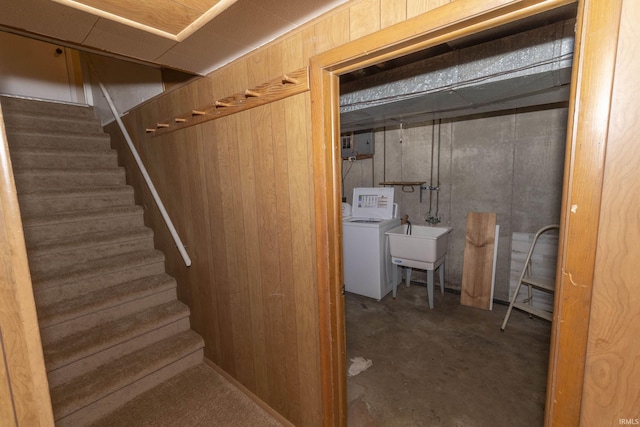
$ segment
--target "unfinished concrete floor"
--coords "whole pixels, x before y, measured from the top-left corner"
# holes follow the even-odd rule
[[[410,288],[399,286],[396,300],[389,294],[380,302],[353,294],[346,294],[347,369],[353,358],[363,357],[372,361],[372,366],[356,375],[348,378],[349,427],[369,426],[392,427],[398,426],[529,427],[543,426],[547,369],[551,323],[537,318],[530,319],[527,314],[514,310],[504,333],[499,330],[508,306],[495,303],[492,312],[459,305],[459,294],[447,292],[442,296],[436,287],[433,310],[429,310],[425,287],[413,284]]]

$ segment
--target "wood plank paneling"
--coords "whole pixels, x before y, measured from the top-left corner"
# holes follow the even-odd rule
[[[212,99],[217,99],[214,95],[214,86],[211,79],[198,79],[191,83],[189,93],[192,95],[194,100],[192,104],[188,105],[187,108],[191,108],[194,106],[199,106],[206,105],[211,102]],[[172,113],[175,113],[175,111],[185,111],[183,110],[172,109]],[[161,117],[171,117],[171,113],[163,116]],[[146,123],[154,123],[152,121]]]
[[[407,0],[407,19],[427,12],[443,5],[447,4],[451,2],[451,0]]]
[[[242,217],[243,221],[244,254],[237,254],[246,258],[246,278],[242,278],[246,284],[248,295],[248,301],[244,301],[246,313],[245,321],[250,319],[252,337],[249,342],[252,348],[252,361],[255,373],[256,390],[259,395],[268,395],[269,389],[268,383],[269,375],[267,363],[265,328],[266,312],[263,299],[263,292],[266,285],[261,278],[269,273],[261,270],[261,263],[260,230],[258,216],[264,214],[258,212],[257,199],[264,196],[256,191],[256,173],[253,150],[252,131],[253,124],[250,113],[244,112],[235,116],[239,164],[240,179],[238,184],[234,185],[234,189],[241,197],[242,202],[236,215]]]
[[[299,346],[304,346],[299,357],[300,391],[304,411],[301,425],[311,425],[322,418],[320,401],[317,394],[320,388],[319,365],[319,356],[317,319],[310,317],[307,313],[317,313],[316,278],[314,274],[315,252],[313,237],[315,230],[313,226],[313,192],[309,191],[312,180],[312,173],[309,167],[308,146],[311,140],[307,130],[306,115],[299,112],[305,112],[309,96],[305,94],[285,99],[285,122],[287,126],[286,133],[290,195],[290,214],[292,231],[293,275],[296,299],[296,307],[295,320],[297,324]],[[305,359],[300,358],[302,354],[306,355]]]
[[[262,327],[263,338],[258,337],[259,342],[264,341],[264,351],[263,362],[257,366],[257,376],[265,379],[262,391],[258,385],[258,395],[267,396],[266,402],[274,409],[291,419],[294,413],[290,409],[285,394],[281,391],[287,389],[287,366],[284,360],[286,351],[284,334],[283,303],[283,296],[289,285],[282,282],[280,274],[280,242],[278,235],[277,201],[275,179],[274,140],[272,126],[271,107],[262,107],[250,111],[249,129],[251,130],[253,165],[257,179],[254,185],[257,215],[255,222],[256,232],[252,235],[258,237],[255,241],[258,251],[255,258],[258,263],[255,270],[260,272],[261,287],[260,291],[262,301],[256,301]],[[282,66],[282,49],[280,45],[273,45],[249,57],[249,81],[259,82],[284,74]]]
[[[284,70],[293,70],[308,66],[308,62],[304,60],[305,56],[304,50],[305,44],[302,38],[302,34],[299,33],[284,40],[281,46],[282,47],[280,59],[281,59],[281,66],[284,73],[288,72]]]
[[[218,179],[222,182],[222,202],[224,210],[223,224],[228,233],[227,246],[227,261],[229,276],[229,286],[231,323],[234,339],[233,345],[236,358],[237,379],[249,389],[257,391],[254,358],[254,351],[251,339],[253,335],[252,309],[250,299],[250,284],[248,280],[249,261],[247,257],[241,182],[241,174],[239,152],[238,116],[232,116],[221,120],[221,134],[225,139],[217,144],[220,167]]]
[[[210,345],[205,350],[205,357],[211,360],[221,360],[222,356],[223,341],[221,327],[223,318],[219,314],[225,310],[221,306],[215,286],[211,286],[210,282],[201,280],[202,277],[217,277],[212,273],[216,267],[214,263],[209,262],[213,257],[213,246],[209,241],[205,241],[199,236],[216,236],[219,232],[219,227],[213,228],[212,224],[207,219],[212,217],[212,209],[219,205],[216,200],[212,203],[209,198],[211,193],[207,189],[206,171],[204,147],[206,141],[202,137],[202,129],[194,129],[193,132],[185,132],[193,143],[190,151],[187,144],[183,149],[189,152],[189,158],[192,163],[187,165],[188,170],[198,172],[190,174],[193,192],[186,196],[188,200],[197,200],[201,203],[200,210],[201,215],[197,217],[197,222],[192,221],[193,226],[186,229],[191,232],[186,237],[189,244],[188,248],[193,254],[192,261],[196,259],[196,264],[188,268],[190,288],[195,288],[192,305],[197,308],[190,313],[193,324],[198,325],[197,330]],[[180,264],[179,269],[187,268]],[[186,200],[181,205],[188,204]]]
[[[381,25],[380,24],[381,17],[380,12],[380,0],[363,0],[350,7],[350,39],[353,40],[376,31],[380,29]]]
[[[214,296],[211,287],[199,278],[209,275],[209,265],[205,262],[210,256],[209,244],[201,239],[201,235],[210,235],[210,226],[206,220],[209,216],[209,206],[208,195],[203,184],[204,162],[202,151],[202,141],[198,140],[199,132],[194,128],[182,133],[172,140],[165,139],[160,143],[164,149],[148,153],[150,157],[160,156],[152,161],[153,178],[155,183],[162,183],[162,190],[160,194],[171,218],[188,217],[190,222],[179,221],[174,224],[192,260],[192,266],[187,268],[179,257],[167,257],[166,263],[174,271],[178,271],[182,281],[187,285],[178,287],[178,297],[191,307],[191,318],[195,324],[205,324],[215,313],[210,313],[209,302]],[[209,328],[197,328],[206,341],[218,342],[217,323]],[[164,170],[171,170],[183,179],[172,179],[170,175],[164,174]],[[164,245],[169,245],[173,242],[169,240]]]
[[[350,37],[349,30],[350,30],[349,19],[349,10],[347,9],[330,16],[318,23],[314,27],[315,31],[314,38],[314,50],[316,54],[327,51],[334,47],[341,45],[349,41]]]
[[[296,289],[294,283],[293,250],[292,241],[294,232],[290,218],[291,210],[291,193],[289,185],[289,177],[287,141],[287,128],[284,102],[278,102],[271,105],[274,158],[274,176],[276,195],[276,208],[277,234],[279,242],[279,264],[282,293],[283,329],[285,349],[298,348],[298,325],[294,318],[296,310]],[[286,384],[288,390],[299,390],[301,382],[300,372],[297,352],[286,351],[283,356],[286,369]],[[303,408],[300,399],[290,401],[288,409],[288,418],[297,425],[301,425]]]
[[[285,72],[282,66],[282,45],[276,44],[254,53],[247,58],[248,64],[248,87],[252,87],[282,76]]]
[[[257,180],[255,188],[258,216],[256,220],[258,250],[257,259],[261,273],[263,294],[261,303],[264,307],[263,319],[265,340],[270,344],[265,355],[265,365],[267,372],[264,376],[270,380],[264,394],[272,398],[267,403],[280,412],[286,413],[287,406],[284,394],[277,391],[286,389],[286,366],[284,362],[285,347],[283,334],[284,326],[282,303],[282,296],[287,287],[280,279],[280,243],[278,237],[277,199],[274,179],[275,173],[271,108],[265,107],[251,112],[251,120],[253,132],[253,149],[255,160],[255,175],[264,178]]]
[[[201,127],[205,165],[205,175],[202,179],[206,184],[209,206],[209,216],[208,220],[210,231],[209,237],[210,251],[210,257],[207,261],[211,268],[210,275],[200,278],[213,288],[212,309],[218,315],[209,321],[218,323],[219,333],[219,349],[210,349],[216,342],[205,342],[205,355],[230,374],[236,377],[236,356],[234,348],[234,334],[231,326],[232,318],[229,283],[232,272],[228,269],[227,254],[227,239],[231,239],[230,233],[224,226],[223,186],[227,185],[221,178],[221,168],[215,141],[222,138],[224,134],[217,135],[220,128],[213,121]],[[211,322],[199,326],[206,328],[211,328]]]
[[[381,0],[380,11],[381,19],[380,17],[381,28],[385,28],[387,27],[403,21],[407,18],[407,6],[406,1],[388,0]]]
[[[637,95],[640,85],[637,77],[640,72],[640,29],[637,24],[640,14],[640,3],[632,0],[623,0],[621,17],[621,27],[618,44],[606,154],[593,290],[593,299],[589,331],[584,392],[581,417],[583,426],[595,426],[637,424],[640,417],[640,367],[638,358],[640,354],[640,290],[638,279],[640,275],[640,215],[640,167],[640,146],[637,142],[640,126],[636,116],[640,106]]]

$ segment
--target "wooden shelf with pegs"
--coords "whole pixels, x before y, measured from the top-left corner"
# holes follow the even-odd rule
[[[261,84],[253,88],[247,89],[241,93],[234,94],[217,100],[211,104],[195,109],[157,123],[155,126],[147,128],[146,132],[153,137],[161,135],[239,112],[305,92],[309,90],[308,68],[304,67],[273,80]]]

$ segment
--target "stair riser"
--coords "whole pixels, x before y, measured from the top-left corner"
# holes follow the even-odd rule
[[[11,113],[7,121],[7,127],[15,132],[22,130],[46,132],[57,132],[61,131],[70,132],[101,132],[102,128],[99,122],[94,118],[45,117],[35,115],[26,113]]]
[[[73,171],[73,173],[66,173],[43,171],[33,172],[25,171],[21,171],[15,174],[16,187],[19,192],[25,193],[44,190],[51,190],[63,188],[74,188],[126,185],[126,178],[124,172],[118,168],[111,171],[89,173],[81,171]]]
[[[79,278],[73,281],[58,283],[57,281],[44,283],[34,282],[34,294],[37,305],[49,305],[54,303],[54,302],[85,294],[145,277],[165,273],[164,261],[158,261],[141,265],[137,265],[132,268],[111,272],[94,277]]]
[[[54,169],[58,168],[69,169],[105,169],[118,167],[117,158],[117,153],[114,151],[107,153],[101,153],[98,155],[89,155],[81,154],[71,155],[67,152],[62,155],[43,154],[31,153],[13,153],[12,156],[13,169],[27,169],[31,168],[48,169]]]
[[[110,136],[106,134],[97,134],[93,133],[81,134],[69,134],[51,135],[19,132],[15,133],[7,130],[7,138],[10,149],[17,148],[45,148],[65,150],[102,150],[111,149]]]
[[[95,369],[100,365],[105,364],[125,355],[141,349],[176,334],[190,329],[190,322],[188,316],[165,325],[163,325],[145,334],[121,344],[64,366],[56,367],[53,369],[48,366],[46,366],[50,389],[87,373]]]
[[[152,307],[161,304],[170,302],[177,298],[176,289],[172,288],[164,291],[139,296],[139,297],[112,307],[108,307],[101,310],[44,328],[41,325],[41,337],[43,345],[45,345],[78,332],[86,331],[95,326],[121,318]]]
[[[106,195],[95,195],[84,197],[61,197],[48,199],[44,198],[37,199],[33,198],[28,198],[26,195],[22,197],[19,196],[22,215],[26,216],[39,215],[47,213],[53,213],[70,212],[87,209],[96,209],[121,206],[130,206],[135,204],[134,194],[128,194]]]
[[[164,382],[170,379],[184,371],[197,365],[202,362],[204,351],[201,349],[186,356],[155,371],[154,372],[90,405],[61,418],[56,419],[55,423],[57,427],[73,427],[94,422],[143,393]]]
[[[32,225],[25,221],[24,227],[25,237],[28,247],[34,247],[35,245],[58,240],[63,241],[66,239],[79,236],[88,233],[124,230],[131,228],[140,227],[144,226],[143,215],[139,212],[133,212],[129,214],[123,215],[98,216],[77,221],[68,222],[52,223],[41,225]]]
[[[154,249],[153,236],[149,235],[135,240],[122,241],[86,247],[80,247],[69,250],[36,255],[36,256],[29,255],[29,266],[32,275],[46,275],[47,271],[53,268],[57,269],[61,267],[82,263],[107,257],[142,250]]]

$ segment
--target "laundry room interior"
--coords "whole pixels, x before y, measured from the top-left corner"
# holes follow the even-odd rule
[[[393,425],[456,425],[489,425],[477,420],[495,421],[495,401],[469,398],[477,408],[460,410],[465,393],[482,394],[487,383],[500,382],[505,386],[488,394],[504,403],[502,425],[542,425],[553,301],[553,292],[533,290],[533,303],[548,319],[508,307],[525,265],[553,282],[557,250],[557,227],[560,220],[576,9],[574,5],[510,26],[458,40],[342,76],[340,90],[344,260],[347,351],[349,413],[350,425]],[[430,280],[428,269],[402,267],[390,251],[387,231],[378,234],[383,267],[380,274],[382,285],[369,280],[377,295],[350,285],[352,278],[376,267],[350,252],[359,251],[348,222],[358,203],[353,194],[367,188],[393,189],[393,227],[403,223],[402,234],[423,227],[447,229],[446,255]],[[496,235],[491,254],[482,266],[491,272],[489,307],[483,310],[460,303],[465,297],[465,268],[472,269],[469,230],[470,213],[495,214]],[[483,375],[436,378],[439,366],[451,375],[451,356],[462,371],[485,370]],[[424,409],[425,394],[443,404],[437,409]],[[427,282],[436,279],[432,305],[428,299]],[[526,259],[535,235],[542,229],[534,252]],[[444,403],[448,392],[458,405]],[[526,282],[518,294],[527,298]],[[408,364],[413,371],[399,372]],[[404,285],[409,270],[410,286]]]

